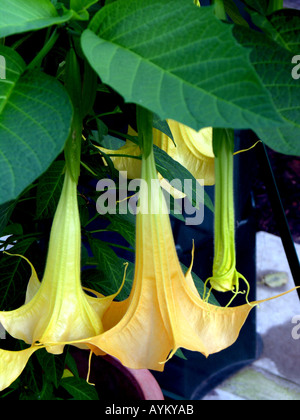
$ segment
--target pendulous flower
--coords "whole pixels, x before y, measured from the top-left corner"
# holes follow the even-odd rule
[[[104,333],[84,341],[95,354],[107,353],[119,359],[123,365],[136,369],[144,368],[162,371],[167,360],[181,347],[190,350],[199,352],[206,356],[221,351],[234,343],[250,311],[258,302],[237,307],[223,308],[211,304],[203,300],[196,289],[191,274],[191,267],[184,276],[177,255],[173,235],[164,197],[159,185],[152,147],[150,153],[148,144],[148,153],[143,150],[142,167],[142,180],[140,194],[140,210],[137,215],[135,272],[133,285],[129,298],[110,307],[103,317]]]
[[[65,342],[78,340],[103,333],[102,317],[116,295],[103,298],[97,298],[89,296],[83,291],[80,278],[81,262],[81,230],[77,198],[77,183],[71,175],[70,171],[66,169],[63,188],[52,226],[45,270],[42,282],[39,282],[36,272],[31,264],[32,274],[28,285],[25,304],[18,309],[12,311],[0,312],[0,322],[10,335],[31,345],[28,349],[19,352],[0,350],[0,390],[6,388],[20,375],[32,353],[44,346],[49,353],[58,354],[63,352]]]

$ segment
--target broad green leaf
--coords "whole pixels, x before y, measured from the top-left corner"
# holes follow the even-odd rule
[[[37,30],[57,24],[63,23],[69,20],[72,16],[72,12],[68,11],[60,17],[50,0],[1,0],[0,5],[0,38],[9,36],[9,35],[21,33],[33,30]]]
[[[42,176],[39,180],[37,190],[37,209],[36,214],[38,219],[43,217],[45,218],[54,216],[57,207],[61,192],[63,183],[63,172],[65,165],[65,161],[55,161],[46,172]]]
[[[65,90],[62,85],[53,78],[39,71],[24,72],[25,64],[22,59],[16,52],[9,48],[0,46],[0,52],[6,59],[6,80],[0,80],[0,204],[13,200],[29,185],[36,179],[45,172],[53,161],[63,149],[65,142],[69,135],[72,116],[72,106]]]
[[[104,7],[95,15],[88,29],[83,32],[81,42],[84,53],[91,65],[103,81],[124,97],[125,101],[141,105],[157,114],[162,120],[173,119],[198,130],[205,126],[246,128],[278,126],[282,121],[276,112],[268,93],[261,83],[250,63],[248,50],[240,47],[232,35],[232,26],[219,21],[215,16],[212,7],[196,8],[190,0],[120,0]]]
[[[291,63],[292,54],[262,34],[257,32],[239,27],[235,29],[235,35],[244,47],[250,47],[252,51],[250,57],[255,68],[263,83],[269,91],[272,96],[275,105],[278,111],[286,122],[285,127],[264,129],[260,128],[254,130],[260,138],[263,141],[271,148],[283,154],[300,156],[300,85],[299,81],[293,79],[291,72],[293,67]]]
[[[99,397],[95,387],[87,383],[85,379],[73,377],[63,378],[60,384],[73,398],[73,399],[78,401],[83,400],[99,400]]]

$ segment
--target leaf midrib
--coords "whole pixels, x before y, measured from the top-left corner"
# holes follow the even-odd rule
[[[205,90],[197,85],[192,84],[184,79],[182,79],[169,71],[160,67],[154,63],[148,58],[143,57],[139,55],[135,52],[130,49],[118,44],[113,43],[96,35],[94,32],[87,28],[82,35],[88,33],[98,40],[99,44],[104,43],[108,43],[116,47],[132,54],[138,59],[139,63],[146,62],[150,65],[155,67],[161,72],[172,78],[174,78],[180,82],[181,86],[185,85],[198,90],[203,94],[209,96],[215,100],[217,105],[218,102],[222,102],[227,105],[236,107],[239,111],[244,113],[245,111],[250,114],[255,116],[255,118],[263,118],[255,113],[255,112],[241,108],[237,105],[235,103],[226,101],[224,98],[220,98],[212,93]],[[195,121],[196,121],[195,117],[191,114],[183,96],[184,102],[190,116]],[[280,122],[263,116],[264,120],[272,121],[275,124]],[[266,91],[266,94],[269,98],[271,103],[273,103],[270,93]],[[216,105],[216,112],[220,114],[218,110]],[[92,49],[96,48],[94,45]],[[273,111],[277,112],[275,111],[275,105]],[[262,88],[264,88],[262,84]],[[249,63],[250,65],[250,58]]]

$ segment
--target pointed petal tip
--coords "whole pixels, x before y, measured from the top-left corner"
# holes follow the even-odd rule
[[[34,352],[41,348],[41,346],[32,346],[25,350],[18,351],[14,351],[0,350],[0,392],[7,388],[20,376],[26,365],[29,359]]]

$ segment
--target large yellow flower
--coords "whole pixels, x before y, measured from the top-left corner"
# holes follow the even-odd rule
[[[77,199],[77,185],[67,168],[65,175],[64,185],[54,219],[52,227],[46,265],[42,282],[40,283],[32,265],[32,274],[28,285],[25,304],[18,309],[6,312],[0,312],[0,321],[8,333],[15,338],[23,341],[33,346],[21,352],[15,352],[0,350],[0,390],[10,385],[21,373],[32,353],[44,345],[49,353],[59,354],[63,352],[64,342],[78,340],[100,334],[103,330],[101,318],[116,295],[100,299],[91,297],[84,293],[80,279],[81,261],[80,257],[81,249],[81,230]],[[46,343],[57,343],[52,346]]]
[[[102,319],[106,331],[102,334],[84,341],[96,354],[107,353],[117,358],[127,367],[138,369],[144,368],[162,371],[165,363],[180,347],[200,352],[206,356],[221,351],[234,343],[250,311],[258,302],[233,308],[223,308],[204,302],[198,293],[191,276],[191,268],[184,276],[177,256],[170,222],[163,194],[158,183],[153,152],[147,157],[143,156],[142,167],[142,180],[140,194],[140,210],[137,216],[135,276],[131,293],[128,299],[110,306]]]
[[[183,165],[193,175],[195,179],[204,179],[204,185],[214,185],[214,157],[212,145],[212,128],[204,128],[198,132],[184,125],[172,120],[168,120],[168,122],[174,141],[164,133],[157,129],[153,129],[153,142],[172,157],[176,161]],[[130,140],[126,140],[126,142],[119,150],[113,150],[97,147],[106,154],[113,155],[111,158],[116,168],[120,171],[127,171],[127,175],[129,179],[133,179],[140,178],[141,172],[141,161],[137,159],[119,155],[140,156],[141,152],[140,148]],[[131,128],[127,134],[133,135],[137,135]]]

